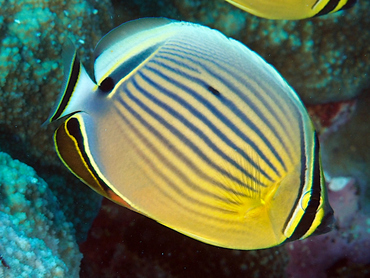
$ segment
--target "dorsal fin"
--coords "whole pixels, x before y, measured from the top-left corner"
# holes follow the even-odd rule
[[[111,31],[99,41],[94,51],[94,69],[95,79],[98,84],[125,61],[143,52],[148,48],[155,49],[156,47],[156,43],[162,43],[165,41],[163,37],[158,40],[158,35],[155,35],[154,29],[167,25],[173,22],[172,20],[165,18],[143,18],[124,23]],[[162,31],[163,35],[167,37],[171,36],[170,32],[166,32]],[[153,41],[148,40],[151,31],[153,34]],[[140,44],[140,36],[145,33],[142,37],[144,41]]]
[[[100,40],[96,46],[94,53],[94,59],[96,60],[105,50],[109,48],[113,45],[125,39],[134,34],[137,34],[142,31],[148,31],[148,29],[153,29],[159,26],[165,25],[171,23],[172,20],[165,18],[143,18],[135,20],[124,23],[117,27],[113,29],[102,38]]]
[[[76,49],[73,43],[68,38],[63,48],[63,54],[64,76],[62,86],[57,101],[48,118],[43,125],[50,123],[70,114],[75,113],[82,110],[81,102],[93,89],[95,85],[78,59]]]

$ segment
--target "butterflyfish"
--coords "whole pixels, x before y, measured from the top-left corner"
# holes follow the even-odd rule
[[[328,231],[333,221],[333,211],[329,205],[320,158],[319,141],[309,117],[299,98],[273,67],[241,43],[225,36],[218,31],[200,25],[161,18],[145,18],[125,23],[110,32],[100,40],[94,51],[94,82],[77,58],[75,49],[71,46],[66,51],[65,81],[58,101],[47,122],[61,121],[53,137],[57,153],[71,172],[97,192],[113,201],[190,237],[212,245],[237,249],[261,249]]]
[[[276,19],[297,20],[324,15],[347,9],[353,6],[357,0],[225,0],[228,2],[237,7],[254,15],[269,19]]]

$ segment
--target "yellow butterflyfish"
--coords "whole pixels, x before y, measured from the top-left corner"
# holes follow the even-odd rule
[[[280,19],[295,20],[308,18],[327,14],[350,8],[355,4],[357,0],[225,0],[228,2],[239,8],[257,16],[269,19]]]
[[[61,121],[59,128],[55,131],[54,140],[58,155],[71,172],[97,192],[117,203],[153,219],[181,233],[213,245],[238,249],[262,249],[329,231],[333,221],[333,211],[329,205],[321,164],[318,138],[306,110],[297,95],[272,66],[267,63],[258,55],[236,40],[228,38],[218,31],[200,25],[161,18],[145,18],[126,23],[109,32],[98,44],[94,52],[94,82],[77,58],[75,49],[71,46],[66,51],[65,81],[58,101],[47,122]]]

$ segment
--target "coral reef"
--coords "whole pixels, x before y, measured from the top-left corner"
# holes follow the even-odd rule
[[[61,183],[55,183],[51,181],[61,173],[67,173],[55,153],[52,140],[54,126],[50,126],[46,129],[40,127],[47,117],[60,90],[63,75],[61,50],[64,40],[68,37],[77,45],[83,61],[91,66],[90,56],[93,48],[98,40],[114,26],[111,15],[112,7],[109,0],[97,1],[87,1],[77,0],[65,1],[61,0],[49,1],[38,0],[8,1],[0,0],[1,11],[0,24],[0,149],[29,164],[38,171],[40,175],[50,180],[50,186],[61,203],[61,207],[70,221],[76,221],[76,226],[81,233],[81,239],[85,233],[88,226],[79,223],[91,222],[91,212],[86,216],[86,211],[95,211],[99,201],[94,193],[82,186],[82,191],[76,190],[77,186],[74,178],[72,184],[68,180]],[[76,203],[86,209],[77,208]],[[61,177],[58,179],[69,179]]]
[[[314,124],[316,129],[320,135],[320,139],[323,140],[332,133],[338,130],[338,128],[348,122],[353,115],[356,109],[357,99],[350,99],[352,100],[333,102],[323,104],[311,105],[307,105],[306,107],[311,118]]]
[[[369,188],[370,184],[370,173],[369,169],[370,161],[370,137],[369,122],[370,112],[369,108],[370,104],[370,91],[368,88],[357,100],[357,107],[352,116],[348,121],[335,132],[326,137],[321,143],[322,149],[322,157],[324,169],[332,176],[346,176],[355,177],[358,182],[361,194],[361,205],[370,215],[370,192]]]
[[[172,0],[151,1],[135,0],[127,1],[113,0],[112,2],[115,7],[115,19],[114,17],[115,25],[117,26],[126,21],[143,17],[166,17],[176,19],[180,19],[181,16],[178,10],[175,6]]]
[[[284,247],[280,246],[265,250],[249,251],[229,250],[208,245],[192,239],[170,229],[150,219],[115,204],[105,198],[98,216],[94,221],[86,242],[80,244],[80,249],[84,256],[81,265],[81,278],[88,277],[184,277],[284,277],[284,268],[289,261]]]
[[[1,97],[0,110],[0,130],[4,135],[18,137],[18,145],[27,142],[27,149],[28,153],[45,165],[53,164],[55,160],[54,152],[50,138],[52,127],[46,132],[40,129],[40,125],[44,122],[55,101],[57,95],[60,90],[62,78],[61,56],[62,44],[68,36],[78,47],[82,59],[89,64],[92,49],[100,38],[113,27],[109,9],[110,1],[89,2],[76,0],[68,1],[52,1],[24,0],[21,5],[14,1],[8,1],[0,0],[1,9],[0,26],[1,32],[0,39],[0,93]],[[3,150],[7,146],[2,146]]]
[[[57,200],[44,181],[38,176],[32,168],[12,158],[4,153],[0,153],[0,254],[1,258],[0,277],[78,277],[80,262],[82,257],[75,239],[75,232],[72,224],[68,222],[60,208]]]
[[[166,16],[187,21],[196,22],[210,26],[241,41],[258,53],[274,66],[297,92],[306,103],[314,104],[347,100],[356,96],[366,87],[370,85],[367,75],[370,71],[370,47],[368,43],[370,35],[370,29],[363,26],[370,26],[370,18],[367,13],[370,8],[370,1],[360,1],[351,9],[341,12],[307,20],[296,21],[272,20],[262,19],[242,11],[222,0],[205,1],[191,0],[173,0],[169,5],[170,9],[161,12],[161,16]],[[146,9],[145,7],[154,6],[153,2],[135,0],[136,12],[141,11],[140,16],[149,16],[158,15],[157,11],[162,11],[160,4],[156,4],[156,9]],[[118,0],[115,4],[116,15],[124,13],[127,3]],[[117,15],[117,24],[122,22]],[[158,3],[171,1],[154,1]]]

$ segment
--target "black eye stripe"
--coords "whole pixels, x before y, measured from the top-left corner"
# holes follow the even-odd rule
[[[115,85],[114,80],[110,77],[108,77],[104,79],[99,86],[100,90],[103,92],[108,92],[112,91]]]

